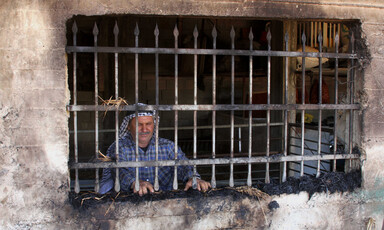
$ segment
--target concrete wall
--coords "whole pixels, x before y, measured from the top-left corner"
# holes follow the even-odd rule
[[[355,0],[343,1],[328,0],[288,1],[205,0],[145,1],[136,0],[98,1],[73,1],[3,0],[0,7],[0,122],[0,228],[22,229],[27,228],[39,229],[112,227],[123,228],[133,227],[156,228],[236,228],[307,229],[364,229],[368,218],[375,218],[378,229],[382,228],[384,213],[384,157],[384,114],[383,109],[384,79],[381,75],[384,71],[384,3],[378,0],[362,1]],[[114,14],[129,14],[251,17],[293,19],[309,18],[320,19],[357,19],[361,22],[362,34],[372,58],[370,62],[364,63],[363,75],[357,82],[363,86],[359,93],[363,101],[361,135],[363,151],[363,188],[350,194],[317,194],[309,200],[306,193],[274,197],[281,207],[274,211],[266,211],[267,222],[259,221],[267,201],[259,203],[249,198],[234,200],[230,196],[225,199],[191,200],[185,197],[167,202],[145,202],[135,205],[120,203],[110,211],[114,215],[110,218],[96,212],[106,213],[106,204],[85,215],[72,207],[68,201],[68,114],[65,108],[69,101],[67,82],[65,45],[66,41],[66,20],[77,14],[91,15]],[[219,208],[201,214],[202,209],[222,203],[226,208]]]

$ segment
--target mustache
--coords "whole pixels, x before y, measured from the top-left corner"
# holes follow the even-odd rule
[[[149,132],[140,132],[137,134],[142,135],[147,135],[151,133]]]

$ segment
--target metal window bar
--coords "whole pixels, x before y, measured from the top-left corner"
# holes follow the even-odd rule
[[[335,85],[334,89],[335,99],[334,104],[338,104],[338,70],[339,62],[338,58],[335,58]],[[334,143],[333,154],[336,155],[337,151],[337,145],[338,145],[337,141],[338,141],[337,137],[336,128],[338,124],[337,120],[338,119],[334,119],[334,131],[333,129],[334,137]],[[340,27],[339,27],[335,37],[335,49],[336,53],[338,53],[339,43],[339,37]],[[333,170],[335,173],[336,169],[336,160],[333,160]],[[334,111],[334,117],[336,118],[337,116],[338,111],[336,108]]]
[[[301,155],[302,156],[304,156],[304,149],[305,129],[305,109],[301,110]],[[302,95],[301,99],[302,105],[305,105],[305,76],[306,78],[305,73],[306,65],[305,61],[306,61],[305,57],[302,57]],[[302,38],[302,52],[305,53],[306,39],[305,33],[303,31]],[[304,162],[302,159],[301,163],[300,172],[300,176],[303,176],[304,174]]]
[[[155,70],[156,90],[156,106],[160,105],[159,104],[159,54],[155,52]],[[156,130],[155,131],[155,142],[156,154],[155,158],[157,162],[158,161],[159,143],[158,141],[159,137],[159,117],[158,112],[156,112],[155,117]],[[155,167],[155,175],[154,190],[157,191],[159,190],[158,169],[158,167]],[[155,47],[158,48],[158,43],[159,31],[157,23],[154,31],[155,39]]]
[[[271,92],[271,56],[268,56],[267,73],[267,104],[270,105],[271,103],[271,98],[270,100]],[[266,156],[269,157],[270,155],[270,114],[271,110],[267,109],[267,125],[266,129],[267,133],[266,134],[267,138],[266,149]],[[270,183],[270,174],[269,170],[270,166],[269,162],[267,162],[266,167],[265,181],[266,183]],[[271,51],[271,35],[270,28],[268,28],[267,38],[268,44],[268,51]]]
[[[115,111],[115,143],[116,141],[115,155],[116,161],[119,162],[119,155],[118,151],[119,147],[119,111]],[[118,82],[119,84],[118,72],[119,68],[118,63],[118,53],[114,53],[115,63],[115,98],[118,99],[119,97],[119,93]],[[119,169],[120,168],[116,168],[115,175],[115,186],[114,188],[116,192],[119,192],[120,190]],[[118,37],[119,31],[118,26],[116,20],[115,24],[113,32],[114,32],[114,43],[115,47],[118,47]]]
[[[98,54],[95,50],[94,55],[94,103],[96,107],[98,104],[98,94],[99,96],[98,89]],[[99,135],[98,112],[95,112],[95,155],[96,159],[98,157],[99,143]],[[97,47],[97,42],[99,31],[96,23],[95,22],[93,30],[94,40],[94,46]],[[99,192],[99,171],[100,170],[96,169],[95,176],[96,180],[95,181],[95,192]]]
[[[212,71],[212,105],[215,106],[216,104],[216,54],[211,57],[213,58]],[[212,159],[216,159],[216,111],[212,111]],[[212,188],[216,188],[216,179],[215,164],[212,164],[212,169],[211,184]],[[215,51],[216,47],[217,31],[215,26],[214,26],[212,32],[213,44],[213,48]]]
[[[234,110],[231,110],[231,114],[230,121],[231,126],[230,133],[231,137],[230,154],[230,158],[233,159],[234,157]],[[234,59],[234,55],[231,55],[231,105],[234,105],[234,76],[235,70]],[[232,187],[234,186],[233,169],[233,163],[230,163],[230,171],[229,186]],[[230,34],[231,40],[231,49],[234,50],[235,48],[234,40],[235,38],[235,32],[233,26],[232,26]]]
[[[288,143],[288,110],[284,110],[284,138],[283,155],[287,157]],[[285,64],[284,81],[285,79],[284,86],[284,104],[287,105],[288,103],[288,57],[285,57],[285,61],[284,66]],[[283,167],[282,182],[285,182],[287,178],[287,162],[283,162]],[[289,51],[289,43],[288,45],[289,40],[288,31],[287,33],[286,31],[284,40],[285,42],[285,51]]]
[[[354,103],[354,68],[355,68],[353,59],[350,60],[351,64],[350,69],[350,74],[348,74],[349,78],[348,81],[350,85],[349,90],[349,99],[350,99],[349,103],[352,104]],[[349,154],[352,154],[353,146],[353,128],[354,116],[354,112],[353,110],[349,110],[349,116],[350,114],[349,121]],[[355,52],[355,40],[354,33],[352,33],[350,42],[351,44],[351,53],[354,54]],[[349,166],[351,169],[352,165],[352,160],[350,160],[349,162]]]
[[[178,158],[178,147],[177,149],[178,143],[178,112],[177,110],[173,113],[175,113],[174,129],[175,137],[175,154],[174,156],[175,162]],[[178,105],[178,54],[175,54],[175,105]],[[177,167],[176,165],[174,168],[174,174],[173,189],[176,190],[178,189],[178,181],[177,176],[178,172]],[[176,51],[178,48],[178,40],[179,32],[176,25],[173,32],[174,36],[174,40],[175,40],[174,44]]]
[[[260,163],[279,163],[284,161],[291,162],[304,160],[307,161],[342,159],[347,159],[347,160],[359,158],[359,154],[346,154],[340,153],[335,156],[333,155],[314,155],[298,156],[292,155],[277,157],[270,157],[268,158],[264,156],[256,157],[248,158],[250,157],[240,157],[231,159],[229,158],[202,159],[194,159],[174,161],[175,160],[153,161],[132,161],[110,162],[99,162],[95,163],[91,162],[87,162],[71,163],[70,166],[71,169],[85,169],[106,168],[110,168],[141,167],[152,167],[157,166],[159,167],[168,166],[197,165],[213,165],[211,164],[229,165],[230,163],[237,164]]]
[[[138,75],[139,69],[138,64],[138,53],[135,53],[135,117],[137,118],[138,116],[138,106],[139,98],[138,93],[139,95],[138,80]],[[135,158],[136,162],[139,162],[139,151],[138,138],[139,140],[138,133],[138,120],[139,119],[135,119],[135,123],[136,128],[135,132],[136,132],[135,138],[136,154]],[[140,187],[139,184],[139,167],[136,167],[135,178],[135,190],[139,192]],[[139,29],[137,22],[134,30],[135,42],[135,46],[137,49],[138,45],[138,37],[140,32]]]
[[[303,72],[302,93],[302,104],[288,104],[286,94],[284,104],[270,104],[270,57],[279,57],[302,57],[303,61],[302,67],[305,71],[305,57],[317,57],[321,64],[321,58],[344,58],[349,59],[352,66],[357,56],[354,51],[354,38],[352,34],[351,42],[352,50],[351,54],[341,53],[305,52],[305,36],[303,32],[302,41],[303,45],[302,52],[289,52],[287,44],[285,51],[274,51],[270,50],[271,35],[268,31],[268,50],[253,50],[251,44],[249,50],[236,50],[234,46],[234,28],[232,27],[230,35],[232,41],[231,49],[216,49],[216,36],[215,27],[212,33],[214,41],[214,49],[197,49],[197,42],[198,33],[196,26],[193,33],[195,40],[194,49],[182,49],[177,47],[177,40],[178,32],[176,26],[174,31],[175,41],[175,48],[159,48],[157,43],[158,35],[157,25],[155,30],[156,48],[143,48],[138,45],[139,28],[137,24],[134,31],[135,41],[135,47],[118,47],[117,42],[118,29],[116,24],[115,47],[98,47],[96,41],[93,47],[77,46],[76,41],[77,27],[75,22],[73,28],[73,46],[67,46],[66,51],[73,54],[73,94],[73,105],[68,105],[67,110],[74,113],[74,134],[75,162],[70,164],[70,168],[75,170],[75,192],[79,192],[78,169],[116,168],[129,167],[136,167],[136,181],[139,181],[139,167],[154,166],[154,167],[171,166],[190,165],[194,165],[194,175],[196,175],[196,165],[212,165],[212,182],[215,181],[215,170],[214,165],[231,165],[229,186],[234,186],[233,173],[233,164],[248,164],[248,173],[247,184],[251,184],[250,172],[252,163],[266,163],[266,173],[265,180],[269,183],[269,171],[268,167],[270,163],[284,162],[285,166],[287,162],[301,162],[300,174],[303,175],[304,161],[316,161],[345,159],[350,160],[359,158],[358,154],[352,153],[352,132],[349,136],[349,154],[337,153],[322,156],[320,147],[317,155],[287,155],[287,146],[279,157],[269,156],[269,144],[270,140],[269,131],[271,125],[270,120],[270,111],[284,111],[285,147],[287,143],[287,110],[302,110],[301,124],[303,133],[304,127],[304,110],[318,110],[321,117],[321,110],[349,110],[349,126],[351,132],[353,127],[353,111],[360,109],[360,105],[354,103],[354,72],[353,68],[348,72],[349,92],[349,104],[338,104],[336,100],[334,104],[322,104],[320,95],[318,104],[305,104],[305,76]],[[136,160],[131,162],[112,162],[78,163],[77,111],[92,111],[96,113],[107,110],[112,111],[135,111],[136,116],[139,110],[175,111],[175,119],[179,111],[194,111],[194,148],[193,159],[187,160],[177,160],[177,153],[174,160],[158,161],[156,156],[156,161],[139,161],[138,150],[138,122],[136,118]],[[135,105],[125,105],[117,107],[112,105],[98,105],[96,98],[98,92],[96,83],[95,88],[95,105],[77,105],[76,74],[76,61],[78,52],[95,53],[95,80],[97,84],[97,53],[115,53],[115,96],[118,97],[118,53],[131,53],[135,55]],[[250,65],[250,86],[252,82],[252,57],[257,56],[268,56],[268,99],[267,104],[252,104],[252,93],[250,93],[249,104],[234,104],[234,56],[248,56]],[[231,143],[230,158],[216,158],[214,146],[212,150],[212,159],[197,159],[197,111],[212,111],[212,118],[213,122],[212,129],[214,135],[216,131],[216,111],[231,111]],[[248,127],[253,127],[252,120],[252,110],[267,110],[267,147],[265,156],[254,156],[250,147],[248,151],[248,157],[234,157],[234,110],[249,110],[249,122]],[[156,105],[149,105],[143,106],[137,105],[139,97],[138,78],[138,54],[155,54],[156,62]],[[160,105],[158,99],[158,54],[175,54],[175,105]],[[177,68],[178,54],[187,54],[194,55],[194,105],[178,105],[178,98]],[[214,61],[213,70],[213,98],[212,105],[197,104],[197,55],[212,55]],[[216,105],[216,55],[231,55],[231,105]],[[177,145],[177,118],[175,120],[175,141]],[[287,83],[288,79],[286,70],[285,76],[285,93],[287,93]],[[116,115],[116,140],[118,131],[118,119]],[[98,151],[98,137],[95,133],[96,138],[95,145]],[[304,135],[302,135],[302,152],[304,148]],[[156,139],[158,139],[158,125],[156,125]],[[139,190],[139,183],[135,183],[135,189]],[[320,66],[320,91],[322,71]],[[248,36],[252,45],[252,33]],[[215,134],[211,139],[215,146]],[[192,182],[196,188],[196,176]],[[97,124],[94,132],[99,133]],[[318,129],[321,136],[321,122]],[[253,132],[249,128],[250,138]],[[337,64],[335,76],[337,79]],[[286,34],[286,43],[289,39]],[[98,33],[94,33],[96,39]],[[337,36],[334,42],[338,42]],[[115,186],[116,191],[120,189]]]
[[[322,59],[320,56],[319,61],[319,83],[318,98],[319,96],[318,104],[322,104],[322,76]],[[318,155],[322,154],[321,153],[321,136],[322,129],[321,131],[322,123],[322,110],[319,110],[318,127]],[[322,53],[323,38],[321,32],[318,37],[319,45],[319,53]],[[319,177],[320,175],[320,165],[321,163],[319,159],[318,161],[316,177]]]
[[[77,58],[77,54],[75,51],[73,54],[73,105],[76,106],[77,104]],[[74,127],[74,149],[75,163],[78,163],[78,132],[77,127],[78,129],[77,122],[77,111],[73,111]],[[78,30],[76,22],[75,21],[72,28],[73,36],[73,44],[76,48],[77,44],[77,34]],[[75,172],[75,192],[78,193],[80,192],[79,177],[78,169],[76,167]]]
[[[152,105],[142,106],[138,106],[139,109],[145,111],[157,110],[162,111],[192,111],[196,110],[201,111],[225,111],[236,110],[240,111],[247,110],[266,110],[268,109],[272,111],[285,110],[336,110],[334,109],[343,110],[358,110],[362,107],[358,104],[316,104],[286,104],[288,105],[280,104],[251,104],[253,105],[245,104],[241,104],[231,105],[223,104],[209,105],[205,104],[195,105],[182,105],[162,105],[156,106]],[[130,105],[121,105],[117,108],[116,106],[112,105],[67,105],[67,110],[72,112],[75,111],[118,111],[135,111],[136,106]]]
[[[252,96],[253,92],[253,57],[249,55],[249,104],[253,104],[252,100],[253,100]],[[249,117],[248,123],[249,130],[248,128],[249,132],[248,136],[249,138],[248,145],[248,157],[251,158],[252,156],[252,111],[250,110],[248,111]],[[252,167],[251,163],[248,163],[248,170],[247,185],[250,186],[252,185]],[[250,47],[250,51],[254,50],[253,49],[253,43],[254,35],[253,37],[252,26],[250,29],[249,35]]]
[[[107,133],[111,132],[115,133],[117,129],[99,129],[99,133]],[[195,127],[199,130],[200,129],[212,129],[214,125],[201,125],[203,126],[199,126]],[[238,128],[249,128],[249,124],[237,124],[233,127]],[[175,127],[159,127],[159,131],[164,131],[169,130],[173,131]],[[216,129],[223,129],[230,128],[230,125],[215,125]],[[178,130],[188,130],[193,129],[193,126],[181,126],[183,127],[178,127]],[[94,130],[78,130],[77,133],[93,133],[96,131]],[[267,123],[260,123],[256,124],[253,124],[250,126],[255,127],[265,127]],[[274,122],[269,124],[272,126],[282,126],[285,124],[282,122]],[[70,131],[70,134],[74,133],[74,131]],[[130,109],[126,110],[127,111]]]
[[[197,110],[193,110],[193,127],[194,125],[193,132],[193,159],[197,159]],[[194,105],[197,105],[197,54],[194,54],[194,97],[193,102],[194,100]],[[194,164],[193,167],[193,177],[192,186],[195,190],[197,188],[196,173],[197,172],[196,168],[196,164]],[[198,33],[197,27],[196,25],[193,32],[194,42],[194,48],[196,51],[197,47],[197,43]]]

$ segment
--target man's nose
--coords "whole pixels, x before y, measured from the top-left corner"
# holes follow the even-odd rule
[[[147,125],[143,125],[142,128],[142,132],[146,132],[148,130],[148,126]]]

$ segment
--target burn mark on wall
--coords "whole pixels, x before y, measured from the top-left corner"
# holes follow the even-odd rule
[[[158,201],[162,200],[173,199],[187,199],[187,204],[195,210],[198,210],[203,213],[208,211],[204,210],[206,202],[211,198],[223,198],[231,197],[231,201],[238,201],[247,197],[253,199],[257,199],[257,198],[248,194],[240,192],[235,189],[222,188],[220,189],[211,190],[205,193],[200,192],[196,190],[182,191],[184,190],[176,191],[156,192],[152,194],[143,195],[141,198],[138,194],[128,193],[118,193],[112,192],[107,194],[103,196],[96,194],[92,192],[82,192],[78,194],[73,192],[69,193],[69,201],[75,209],[82,211],[96,206],[104,203],[117,202],[129,202],[133,204],[140,204],[146,202]]]
[[[275,201],[271,201],[268,205],[268,208],[272,211],[280,207],[277,201],[273,200]]]
[[[265,222],[265,215],[260,212],[268,213],[269,211],[267,206],[271,197],[255,188],[251,188],[251,191],[255,190],[259,191],[262,197],[257,197],[250,192],[246,193],[244,187],[237,188],[225,188],[217,189],[204,193],[195,190],[187,191],[176,191],[160,192],[152,194],[148,194],[141,197],[136,194],[129,193],[109,194],[103,197],[90,193],[70,194],[69,199],[74,207],[73,211],[78,213],[79,217],[83,217],[88,219],[92,217],[92,225],[97,226],[106,225],[105,220],[117,220],[122,216],[136,218],[147,217],[154,218],[159,220],[165,216],[172,218],[178,218],[178,224],[185,226],[191,226],[199,222],[205,222],[211,219],[219,220],[223,218],[223,221],[216,221],[215,227],[220,228],[223,226],[240,227],[248,226],[249,223],[259,223],[262,227]],[[132,207],[126,211],[127,206]]]
[[[93,226],[107,226],[113,222],[125,217],[124,221],[129,221],[129,219],[140,220],[148,217],[161,222],[162,218],[174,218],[178,219],[178,225],[185,226],[189,226],[199,223],[205,223],[213,219],[215,220],[215,227],[228,226],[232,228],[254,228],[261,229],[269,225],[271,220],[268,218],[274,211],[281,207],[277,201],[273,201],[271,195],[277,195],[285,193],[290,194],[297,194],[303,191],[308,192],[310,198],[315,193],[328,193],[352,191],[361,186],[361,173],[357,171],[345,174],[343,173],[330,173],[322,174],[319,178],[313,177],[290,178],[285,182],[281,184],[273,181],[269,184],[260,182],[251,187],[246,186],[233,188],[225,188],[213,189],[204,193],[194,190],[185,191],[181,190],[177,191],[157,192],[153,194],[148,194],[141,197],[139,195],[131,193],[115,193],[113,192],[103,196],[90,192],[82,192],[78,194],[72,193],[69,194],[69,200],[73,207],[72,211],[81,217],[89,219],[91,216]],[[248,225],[253,223],[253,227]],[[131,208],[126,209],[127,205]]]
[[[235,217],[236,222],[239,226],[243,226],[244,225],[246,221],[248,216],[251,212],[248,208],[249,207],[243,206],[245,205],[240,205],[239,209],[237,210],[235,214],[236,218]]]
[[[318,178],[311,176],[305,176],[298,178],[289,177],[286,182],[280,184],[274,181],[268,184],[261,182],[256,186],[261,190],[271,195],[279,195],[284,193],[291,194],[297,194],[303,191],[308,192],[310,198],[315,193],[327,192],[331,193],[352,191],[357,188],[361,187],[361,172],[359,171],[349,173],[333,172],[322,174]]]
[[[73,192],[69,193],[69,200],[74,208],[83,211],[89,208],[96,207],[101,204],[115,202],[127,202],[138,205],[144,202],[148,202],[172,199],[187,199],[187,203],[190,208],[200,215],[203,215],[213,210],[205,205],[213,198],[220,198],[225,199],[232,198],[227,201],[238,201],[247,198],[255,200],[263,199],[266,197],[256,196],[251,193],[244,192],[242,187],[237,188],[225,188],[213,189],[205,193],[194,190],[184,191],[177,191],[157,192],[153,194],[148,194],[141,197],[136,194],[130,193],[118,193],[113,192],[103,196],[88,192],[84,192],[77,194]],[[279,195],[284,193],[289,194],[297,194],[303,191],[308,192],[310,198],[315,193],[330,192],[328,193],[343,192],[350,192],[357,188],[361,187],[361,171],[354,171],[356,172],[346,173],[334,172],[322,174],[319,178],[307,176],[299,178],[288,178],[286,182],[280,184],[273,180],[268,184],[261,182],[254,185],[252,189],[258,190],[262,193],[270,195]],[[216,207],[218,211],[225,209],[224,205]],[[272,203],[270,209],[276,209],[278,205]]]

